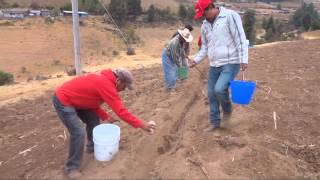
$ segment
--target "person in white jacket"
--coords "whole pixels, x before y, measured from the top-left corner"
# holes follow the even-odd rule
[[[220,128],[220,104],[223,111],[223,120],[229,120],[232,113],[232,105],[229,97],[229,93],[228,89],[231,81],[236,77],[240,69],[244,71],[247,67],[248,61],[248,45],[239,14],[232,10],[229,10],[223,7],[215,7],[211,0],[199,0],[195,6],[196,12],[195,19],[200,19],[203,15],[205,19],[201,27],[201,48],[191,61],[190,67],[194,67],[207,56],[209,60],[210,64],[208,75],[208,97],[210,108],[209,119],[211,125],[203,130],[207,132]]]

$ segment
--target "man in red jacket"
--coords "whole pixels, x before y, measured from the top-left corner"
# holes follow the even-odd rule
[[[81,176],[79,169],[83,156],[85,137],[85,131],[82,125],[81,121],[86,124],[87,140],[87,152],[93,152],[93,143],[92,134],[93,128],[100,123],[99,118],[105,121],[114,122],[115,120],[104,111],[100,106],[102,103],[106,103],[120,118],[128,123],[135,128],[140,128],[146,131],[151,132],[155,126],[145,123],[130,113],[122,103],[121,99],[118,92],[123,91],[127,88],[132,90],[132,84],[133,78],[131,73],[125,69],[119,69],[114,71],[110,70],[104,70],[99,73],[92,73],[77,77],[65,83],[60,87],[57,88],[54,96],[53,97],[53,103],[59,117],[67,128],[70,134],[69,155],[66,163],[64,167],[65,173],[71,178],[76,178]]]

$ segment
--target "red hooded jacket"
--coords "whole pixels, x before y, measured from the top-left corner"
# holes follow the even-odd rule
[[[109,70],[104,70],[98,73],[92,73],[77,77],[69,81],[64,83],[61,87],[58,87],[56,91],[56,95],[62,104],[66,106],[71,106],[77,109],[86,109],[94,111],[102,120],[107,120],[111,117],[99,106],[104,102],[110,106],[110,107],[120,118],[136,128],[141,127],[142,121],[131,114],[123,104],[116,88],[116,77],[112,70],[108,69]]]

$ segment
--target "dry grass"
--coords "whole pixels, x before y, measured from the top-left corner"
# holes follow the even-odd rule
[[[318,31],[307,32],[302,34],[303,39],[310,40],[316,39],[320,39],[320,30],[316,30]]]

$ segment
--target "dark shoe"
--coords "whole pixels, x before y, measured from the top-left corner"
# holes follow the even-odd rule
[[[74,180],[72,179],[77,179],[81,177],[82,175],[82,173],[80,171],[75,169],[76,170],[72,170],[65,172],[67,177],[69,177],[67,178]]]
[[[223,113],[223,115],[222,120],[225,121],[229,121],[231,119],[232,113]]]
[[[204,129],[203,132],[211,132],[215,130],[219,129],[219,127],[216,127],[212,125],[210,125],[210,126]]]

